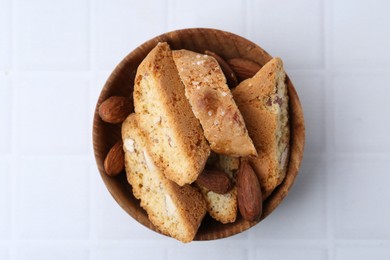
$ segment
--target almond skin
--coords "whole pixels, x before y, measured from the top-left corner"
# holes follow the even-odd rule
[[[250,165],[247,161],[242,161],[237,177],[237,195],[239,211],[244,219],[250,221],[255,221],[260,219],[262,212],[262,195],[260,185],[257,177],[255,173]]]
[[[219,194],[224,194],[228,192],[231,189],[232,185],[230,180],[228,176],[223,172],[215,170],[204,170],[198,177],[195,183],[209,190]]]
[[[228,63],[221,57],[217,54],[213,52],[206,50],[205,53],[206,54],[215,58],[219,64],[226,78],[229,88],[232,88],[238,85],[238,81],[236,76],[234,72]]]
[[[128,115],[132,112],[132,104],[131,99],[127,97],[117,96],[112,96],[106,100],[100,105],[99,110],[99,115],[103,121],[114,124],[121,123],[125,120]]]
[[[228,63],[233,71],[234,71],[239,81],[243,81],[244,80],[252,77],[260,70],[262,66],[250,60],[241,58],[234,58],[229,60],[228,59]]]
[[[104,168],[108,176],[115,176],[122,172],[124,168],[124,156],[123,145],[122,141],[118,141],[109,151],[104,161]]]

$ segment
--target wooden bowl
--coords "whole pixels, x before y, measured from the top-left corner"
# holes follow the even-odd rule
[[[141,208],[138,200],[134,198],[124,172],[114,178],[106,175],[103,166],[104,159],[109,150],[121,137],[120,131],[121,125],[114,125],[103,122],[98,115],[98,109],[101,103],[109,97],[115,95],[132,97],[135,74],[138,66],[148,53],[159,42],[168,42],[172,49],[186,49],[202,53],[206,50],[214,52],[226,59],[240,57],[252,60],[263,65],[272,58],[268,53],[255,44],[239,36],[223,31],[212,29],[197,28],[173,31],[156,37],[146,42],[137,48],[124,58],[114,70],[108,79],[102,90],[96,105],[93,126],[93,142],[95,157],[100,174],[107,188],[119,205],[136,220],[148,228],[158,232],[149,220],[145,211]],[[305,140],[305,131],[303,113],[297,93],[291,81],[287,77],[287,82],[289,97],[291,133],[291,152],[287,174],[284,180],[263,203],[263,213],[260,221],[269,215],[281,202],[288,193],[297,175],[302,160]],[[259,222],[249,222],[242,219],[239,214],[235,223],[227,224],[221,224],[207,215],[203,221],[194,240],[210,240],[228,237],[248,229]]]

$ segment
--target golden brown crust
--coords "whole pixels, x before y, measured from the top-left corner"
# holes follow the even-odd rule
[[[173,52],[173,58],[178,69],[179,74],[185,87],[185,93],[193,110],[195,115],[199,120],[204,130],[205,137],[210,143],[211,150],[221,154],[238,157],[243,156],[256,155],[256,151],[247,131],[243,118],[234,101],[231,93],[226,83],[226,79],[217,61],[211,56],[201,54],[187,50],[177,50]]]
[[[124,122],[122,126],[122,131],[123,147],[125,154],[125,165],[128,182],[132,185],[133,193],[135,197],[141,200],[141,205],[147,212],[150,220],[161,232],[179,240],[183,242],[188,242],[192,241],[206,212],[206,204],[201,194],[196,188],[189,185],[180,186],[166,178],[160,168],[157,167],[149,157],[150,153],[149,144],[145,136],[138,127],[138,115],[132,113]]]
[[[255,76],[240,83],[232,92],[235,100],[244,118],[249,134],[253,141],[259,157],[250,159],[251,164],[259,178],[263,193],[264,200],[272,192],[275,187],[281,183],[285,176],[287,165],[289,149],[288,97],[285,82],[285,75],[282,61],[278,58],[274,58],[265,65]]]
[[[194,115],[184,93],[184,88],[179,77],[176,67],[172,58],[172,53],[167,43],[159,43],[147,56],[138,67],[134,89],[134,98],[135,112],[140,115],[140,126],[148,137],[155,145],[151,146],[152,157],[155,163],[164,170],[166,177],[181,185],[192,183],[197,177],[203,169],[210,151],[209,146],[204,136],[203,131],[198,120]]]

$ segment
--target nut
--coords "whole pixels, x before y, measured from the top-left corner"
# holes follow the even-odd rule
[[[144,164],[145,162],[146,166],[150,172],[152,172],[156,171],[156,167],[152,158],[151,158],[146,150],[143,150]]]
[[[255,173],[250,165],[247,161],[242,161],[237,177],[237,194],[238,204],[239,210],[242,216],[245,220],[252,221],[258,220],[261,216],[262,212],[262,195],[260,185],[257,177]]]
[[[228,176],[223,172],[215,170],[204,170],[198,177],[195,183],[209,190],[219,194],[224,194],[228,192],[231,189],[232,185],[230,180]]]
[[[122,141],[118,141],[109,151],[104,161],[104,168],[108,176],[115,176],[122,172],[124,168],[124,153],[123,148]]]
[[[217,54],[213,52],[206,50],[205,53],[206,54],[215,58],[219,64],[222,70],[225,75],[227,82],[228,86],[231,88],[232,88],[238,85],[238,81],[236,76],[234,72],[227,62],[221,57]]]
[[[166,194],[165,195],[165,209],[168,216],[173,216],[177,211],[177,209],[170,195]]]
[[[262,66],[250,60],[245,59],[241,58],[236,58],[228,60],[228,63],[232,69],[235,73],[237,77],[240,81],[253,77],[261,68]]]
[[[103,121],[110,123],[116,124],[118,123],[122,123],[126,118],[132,111],[132,103],[130,98],[119,96],[112,96],[106,100],[100,105],[99,110],[99,115]]]
[[[134,139],[128,138],[129,139],[124,139],[123,143],[124,141],[123,145],[127,152],[128,151],[129,153],[133,153],[135,152],[135,148],[134,146],[135,142]]]

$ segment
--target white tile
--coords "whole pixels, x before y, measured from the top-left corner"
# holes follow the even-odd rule
[[[1,120],[0,135],[0,154],[5,153],[9,153],[11,149],[11,128],[12,120],[11,122],[12,108],[12,91],[9,80],[5,78],[0,77],[0,116]]]
[[[89,101],[90,99],[88,110],[88,121],[90,126],[94,125],[93,124],[93,120],[95,115],[95,111],[98,99],[106,81],[107,80],[110,73],[111,72],[107,72],[99,71],[95,77],[91,82],[89,90]],[[90,153],[93,153],[93,142],[89,142],[88,144]],[[92,140],[93,139],[93,135],[92,131],[88,131],[88,140]]]
[[[168,250],[168,259],[185,259],[190,256],[190,259],[213,259],[217,260],[242,259],[248,259],[248,254],[247,250],[243,247],[233,242],[223,239],[225,240],[221,240],[202,242],[192,242],[189,244],[182,247],[176,247]]]
[[[325,86],[323,77],[321,76],[305,73],[289,73],[290,78],[294,85],[299,96],[304,113],[306,132],[305,154],[322,153],[325,148],[325,130],[326,126],[325,123],[326,115]]]
[[[24,239],[82,239],[88,236],[89,215],[88,204],[89,189],[88,174],[88,164],[82,160],[62,158],[45,158],[32,157],[21,159],[20,166],[19,201],[18,206],[19,217],[18,236]]]
[[[166,239],[166,237],[151,230],[139,223],[123,210],[110,194],[104,184],[100,176],[96,167],[92,168],[96,168],[93,172],[93,179],[94,194],[92,197],[92,201],[94,224],[92,229],[98,239],[108,239],[106,240],[119,239],[121,240],[126,239],[136,240],[141,239]]]
[[[281,0],[277,5],[272,1],[253,1],[255,7],[251,8],[250,17],[251,21],[249,38],[253,39],[258,44],[273,56],[280,56],[284,61],[287,68],[322,68],[324,63],[323,58],[323,28],[322,24],[323,16],[321,0]]]
[[[153,243],[148,243],[148,245],[141,245],[136,242],[132,243],[129,243],[125,245],[100,245],[91,252],[91,258],[95,260],[100,260],[123,259],[137,259],[152,260],[159,259],[164,260],[166,254],[165,249],[157,244]]]
[[[88,148],[91,141],[88,137],[88,132],[92,131],[92,126],[88,119],[88,104],[89,100],[88,89],[88,84],[86,80],[74,78],[70,78],[65,77],[41,78],[24,78],[19,82],[20,90],[19,103],[23,104],[20,108],[20,113],[19,117],[20,127],[19,146],[22,154],[82,154],[90,150]]]
[[[333,53],[334,66],[341,68],[375,68],[390,67],[390,52],[388,46],[390,46],[390,17],[387,12],[390,8],[390,2],[378,0],[371,1],[359,0],[347,0],[343,1],[334,1],[333,14]]]
[[[8,249],[0,246],[0,259],[3,260],[8,260],[9,258],[9,256]]]
[[[178,29],[198,27],[213,28],[219,29],[243,35],[244,31],[245,21],[244,15],[245,7],[243,1],[231,1],[227,4],[225,0],[207,1],[209,0],[187,1],[174,0],[172,3],[172,13],[170,17],[168,17],[169,21],[169,30]]]
[[[288,195],[280,205],[264,220],[250,230],[250,239],[320,239],[326,237],[326,167],[323,161],[316,159],[306,159],[305,157],[300,171],[294,184]]]
[[[129,53],[139,45],[144,42],[158,35],[162,34],[165,30],[165,1],[154,1],[150,0],[142,1],[135,1],[119,0],[109,1],[99,0],[96,4],[96,14],[94,20],[94,30],[96,37],[93,39],[96,46],[96,65],[98,69],[104,69],[113,70],[116,65]]]
[[[90,101],[91,99],[90,106],[90,111],[95,111],[96,104],[98,100],[102,90],[111,73],[112,72],[106,71],[99,71],[99,72],[94,80],[90,90]]]
[[[311,248],[307,247],[303,248],[282,247],[276,245],[272,247],[264,247],[260,246],[260,248],[256,250],[256,255],[255,259],[274,260],[286,259],[293,260],[310,260],[314,259],[319,260],[327,260],[327,253],[325,249],[315,248]]]
[[[390,107],[388,100],[390,94],[390,90],[387,86],[390,80],[390,76],[370,75],[363,76],[339,76],[334,79],[334,103],[335,137],[335,144],[338,151],[355,153],[356,152],[390,152],[390,136],[387,131],[390,127],[390,118],[388,114]]]
[[[11,25],[10,18],[10,0],[0,0],[0,71],[9,69],[10,67],[11,54],[10,43],[10,29]]]
[[[99,71],[99,73],[97,73],[94,83],[92,87],[94,98],[93,103],[97,103],[94,101],[97,101],[102,90],[107,81],[111,74],[111,71]]]
[[[17,250],[17,258],[15,259],[22,260],[28,259],[31,260],[50,260],[54,259],[59,260],[88,260],[89,258],[88,249],[84,247],[80,246],[71,246],[64,244],[56,246],[47,245],[31,246],[32,245],[24,246],[20,246]]]
[[[11,172],[10,164],[4,159],[0,159],[0,215],[0,240],[4,239],[8,239],[10,236],[10,180]],[[1,257],[1,252],[0,255]]]
[[[390,209],[388,199],[390,196],[390,191],[388,187],[390,180],[389,170],[390,164],[389,160],[382,160],[374,158],[367,158],[364,160],[360,159],[340,160],[335,162],[333,170],[329,171],[332,175],[332,196],[334,231],[337,238],[348,239],[390,239],[390,227],[389,223],[390,215]]]
[[[336,250],[336,260],[369,260],[373,259],[378,260],[386,260],[390,259],[390,248],[387,246],[366,246],[357,245],[353,246],[338,246]]]
[[[88,21],[89,21],[87,0],[74,0],[55,2],[48,0],[31,1],[27,0],[19,0],[17,8],[17,54],[17,65],[19,69],[26,70],[79,70],[88,68]]]

